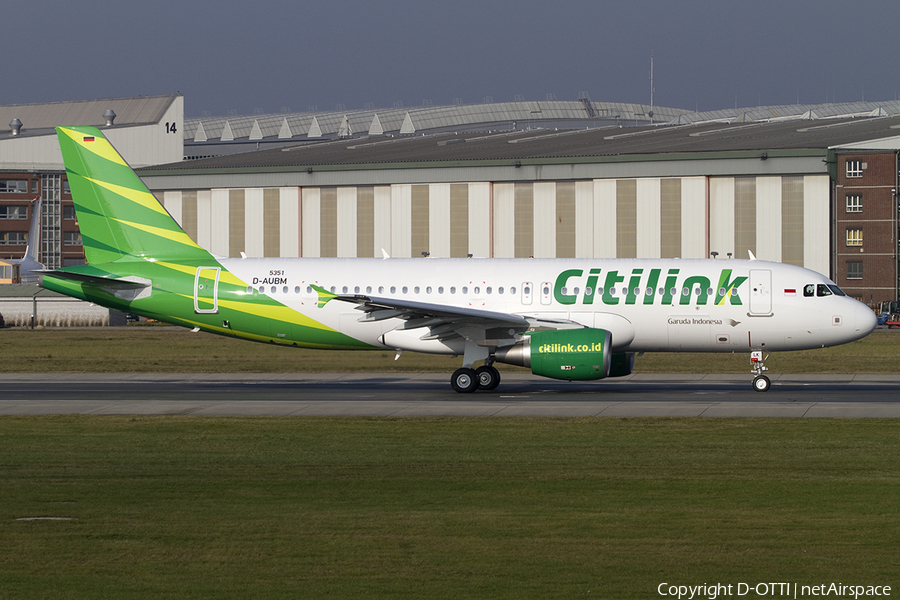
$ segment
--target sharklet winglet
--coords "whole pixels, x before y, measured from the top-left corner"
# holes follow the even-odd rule
[[[309,284],[316,292],[318,296],[318,308],[322,308],[331,300],[337,297],[337,294],[332,293],[321,287],[314,284]]]

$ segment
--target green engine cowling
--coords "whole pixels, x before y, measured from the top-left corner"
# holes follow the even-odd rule
[[[595,380],[610,376],[612,354],[610,350],[611,346],[611,334],[607,330],[591,328],[575,329],[534,332],[520,343],[510,347],[497,349],[495,359],[500,362],[530,367],[534,374],[556,379],[571,380]]]

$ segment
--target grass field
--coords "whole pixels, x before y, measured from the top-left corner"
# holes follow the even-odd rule
[[[683,584],[758,582],[835,583],[900,586],[896,537],[900,529],[900,424],[893,420],[541,419],[235,419],[180,417],[64,417],[0,417],[0,598],[416,598],[652,598],[660,583]],[[19,520],[37,517],[67,518],[72,520]]]
[[[897,535],[900,530],[900,422],[894,420],[766,419],[405,419],[0,416],[0,599],[57,598],[651,598],[660,583],[680,584],[782,582],[900,586]],[[391,352],[335,352],[296,350],[161,327],[132,327],[120,329],[0,330],[0,359],[7,368],[26,371],[175,372],[453,371],[460,360],[406,353],[396,363]],[[776,354],[768,363],[774,373],[896,373],[898,334],[878,331],[861,341],[832,349]],[[747,355],[649,354],[638,359],[637,372],[748,372]]]
[[[177,328],[145,327],[79,329],[0,329],[0,363],[18,371],[41,372],[287,372],[451,372],[461,365],[461,358],[405,353],[396,362],[392,351],[325,351],[288,348],[250,342]],[[900,332],[877,331],[862,340],[833,348],[793,352],[775,353],[767,363],[772,373],[900,373]],[[749,373],[749,356],[744,354],[649,353],[636,360],[636,373]],[[516,371],[516,366],[498,365],[502,371]]]

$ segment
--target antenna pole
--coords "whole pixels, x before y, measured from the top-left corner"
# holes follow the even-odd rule
[[[653,55],[651,52],[650,69],[650,108],[649,117],[650,115],[651,125],[653,122],[653,115],[654,97],[653,74]]]

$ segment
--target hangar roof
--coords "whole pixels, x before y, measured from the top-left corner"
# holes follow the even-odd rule
[[[346,115],[352,131],[357,133],[370,132],[376,121],[384,132],[400,132],[407,118],[415,131],[449,128],[465,128],[472,125],[485,126],[491,123],[502,123],[506,125],[514,121],[524,126],[529,122],[617,122],[650,122],[651,105],[629,103],[595,102],[585,99],[577,101],[525,101],[443,106],[403,107],[375,109],[290,113],[242,116],[186,118],[182,133],[187,144],[212,140],[225,140],[306,139],[314,121],[324,136],[330,137],[338,132]],[[654,122],[665,122],[691,112],[684,109],[661,107],[652,107]]]
[[[900,148],[900,114],[895,116],[824,119],[802,119],[745,122],[708,122],[692,124],[626,128],[610,127],[565,131],[535,130],[492,133],[439,133],[426,135],[382,136],[326,141],[149,167],[141,170],[149,175],[236,172],[293,171],[314,167],[325,167],[336,170],[365,168],[376,165],[401,165],[409,168],[487,164],[510,161],[541,163],[620,161],[630,156],[655,156],[659,159],[698,158],[695,153],[773,152],[794,155],[823,154],[830,148],[870,141],[899,138],[894,147]]]
[[[619,125],[687,124],[714,121],[745,122],[767,120],[807,118],[834,118],[866,115],[879,116],[900,113],[900,101],[761,106],[698,112],[683,109],[631,103],[597,102],[584,98],[577,101],[523,101],[462,105],[382,108],[378,109],[322,111],[218,117],[186,118],[181,131],[187,146],[249,141],[269,143],[284,140],[309,140],[319,137],[331,138],[337,136],[346,117],[351,131],[356,134],[372,132],[400,133],[405,124],[416,132],[446,130],[466,131],[496,129],[516,129],[510,125],[515,121],[519,128],[542,127],[581,128],[612,124]],[[316,134],[310,135],[311,129],[317,129]]]
[[[37,130],[49,130],[58,125],[64,124],[68,126],[105,126],[104,111],[111,109],[116,113],[115,125],[134,125],[158,122],[180,93],[163,96],[147,96],[126,98],[32,104],[24,104],[0,106],[0,124],[5,125],[18,118],[22,123],[21,136]],[[11,137],[10,129],[0,130],[0,138]]]

